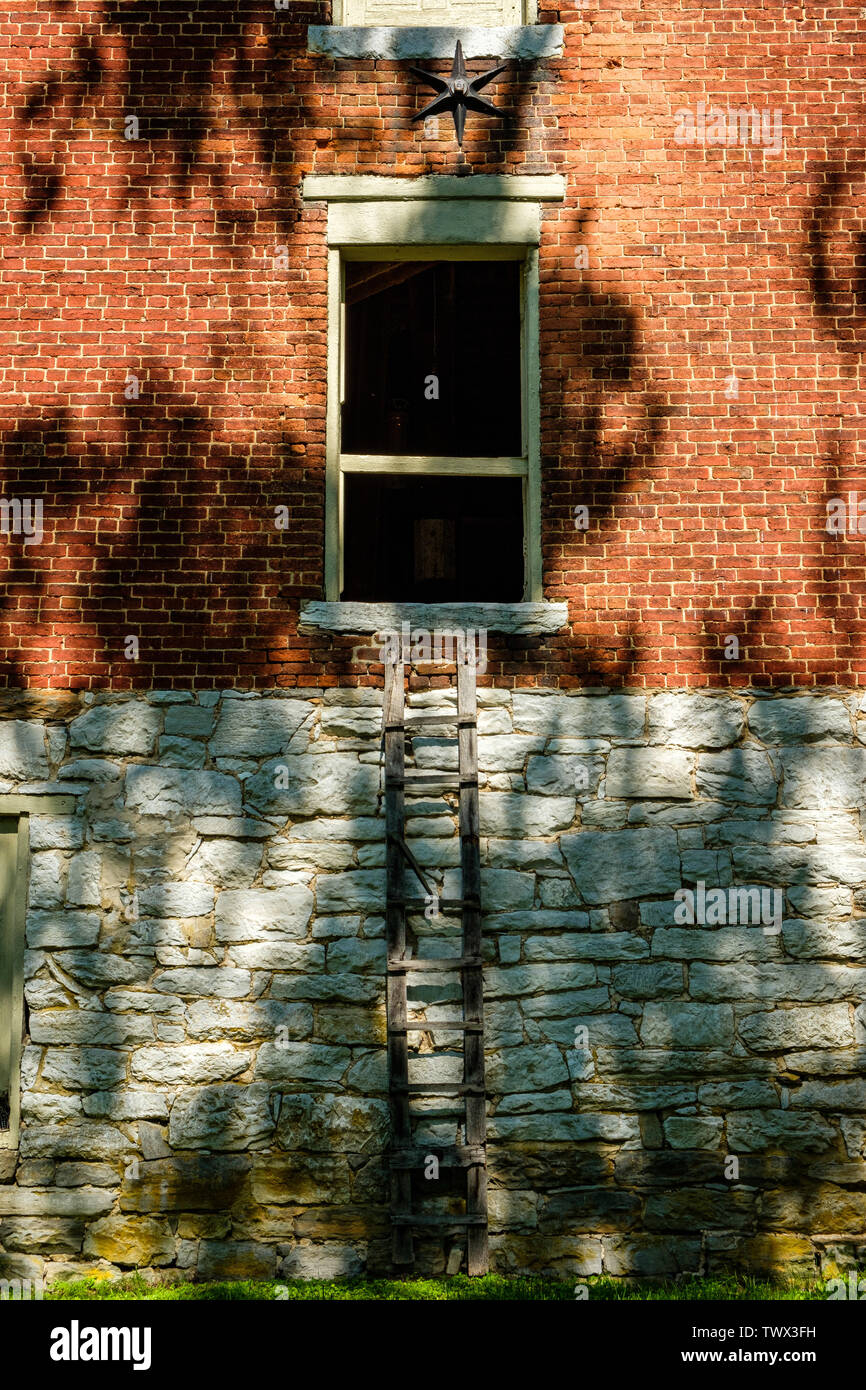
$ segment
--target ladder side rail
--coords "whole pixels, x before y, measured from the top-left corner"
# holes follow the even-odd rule
[[[404,694],[404,668],[401,660],[385,666],[384,737],[386,824],[386,922],[387,956],[389,962],[404,959],[407,944],[405,896],[403,885],[404,863],[399,846],[405,827],[404,771],[405,767]],[[389,1085],[392,1143],[396,1148],[408,1145],[412,1138],[408,1085],[407,980],[405,972],[391,972],[386,973],[386,1012],[388,1033]],[[395,1265],[410,1266],[415,1262],[412,1228],[395,1220],[411,1210],[411,1172],[397,1169],[391,1173],[392,1250]]]
[[[462,892],[463,955],[481,959],[482,944],[479,801],[478,797],[477,698],[474,661],[465,652],[457,667],[459,729],[458,736],[460,780],[459,805]],[[485,1052],[483,1032],[465,1031],[464,1036],[464,1083],[467,1087],[465,1144],[469,1146],[484,1145],[486,1140]],[[467,1216],[472,1222],[467,1232],[468,1275],[486,1274],[488,1268],[487,1179],[486,1164],[467,1169]],[[483,973],[479,966],[462,971],[464,1020],[483,1023]]]

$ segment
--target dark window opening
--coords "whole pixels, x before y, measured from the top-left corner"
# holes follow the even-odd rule
[[[8,1092],[4,1093],[0,1092],[0,1131],[8,1130],[10,1128],[11,1110]]]
[[[408,475],[348,474],[344,475],[344,599],[361,601],[430,602],[479,601],[520,602],[524,593],[523,490],[522,479]]]
[[[512,261],[349,262],[346,268],[345,379],[341,442],[342,453],[472,457],[521,456],[520,264]]]

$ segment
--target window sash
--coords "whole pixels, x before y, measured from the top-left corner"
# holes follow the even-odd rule
[[[465,458],[420,456],[344,454],[340,447],[340,409],[345,396],[345,253],[338,245],[329,247],[328,316],[329,365],[327,429],[325,596],[328,601],[339,602],[344,586],[344,477],[346,473],[399,473],[460,476],[523,477],[524,584],[522,601],[542,600],[540,513],[540,379],[538,329],[538,250],[534,244],[519,248],[475,247],[365,247],[364,259],[387,261],[398,259],[497,259],[505,255],[523,260],[520,290],[520,353],[522,456],[515,458]],[[355,248],[348,254],[355,259]]]

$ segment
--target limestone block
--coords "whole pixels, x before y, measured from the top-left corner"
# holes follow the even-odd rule
[[[266,1043],[260,1048],[255,1070],[256,1080],[291,1083],[299,1081],[312,1081],[338,1083],[346,1071],[353,1058],[350,1049],[302,1042],[298,1043],[290,1042],[285,1045]]]
[[[523,736],[507,732],[503,734],[495,733],[478,737],[478,764],[481,772],[523,771],[528,754],[539,753],[544,749],[545,741],[544,736]],[[573,782],[568,790],[573,787]]]
[[[122,775],[122,768],[119,763],[103,759],[75,759],[60,768],[57,775],[60,781],[104,783],[119,780]]]
[[[208,1086],[197,1089],[180,1091],[172,1106],[169,1135],[171,1145],[178,1149],[238,1150],[268,1145],[275,1129],[275,1120],[271,1110],[268,1086],[259,1084]]]
[[[547,872],[553,870],[562,870],[564,863],[558,843],[541,840],[499,839],[490,838],[487,842],[487,856],[482,862],[488,862],[501,869],[512,868],[527,872],[532,871]]]
[[[232,945],[228,953],[230,962],[247,970],[308,971],[320,971],[324,969],[325,959],[325,950],[323,946],[287,941],[274,940],[264,942]]]
[[[122,1090],[99,1092],[86,1096],[84,1100],[84,1111],[86,1115],[96,1118],[103,1118],[119,1121],[131,1121],[144,1119],[163,1121],[168,1119],[168,1102],[164,1093],[144,1090],[126,1086]]]
[[[386,893],[385,870],[374,869],[370,870],[360,870],[337,874],[319,874],[316,887],[316,903],[317,913],[323,913],[380,910],[384,907]]]
[[[370,739],[378,739],[382,732],[382,707],[358,707],[334,705],[325,705],[322,710],[321,721],[321,733],[329,738]]]
[[[713,929],[703,930],[697,926],[678,928],[659,928],[652,935],[652,955],[658,957],[697,961],[766,961],[780,958],[779,935],[765,933],[760,926],[744,926],[724,925]]]
[[[271,995],[273,999],[320,1000],[327,1002],[372,1003],[384,990],[384,983],[373,977],[366,977],[355,974],[328,974],[317,977],[300,974],[281,974],[272,976]]]
[[[739,962],[731,965],[692,964],[689,971],[690,993],[694,999],[728,999],[740,1001],[755,999],[768,1003],[772,1001],[808,1002],[833,1001],[855,996],[860,998],[866,986],[866,969],[826,964],[765,963],[758,965]]]
[[[481,831],[483,835],[510,837],[532,837],[551,836],[572,826],[575,812],[575,797],[539,796],[520,793],[482,791],[479,795]]]
[[[94,1223],[88,1229],[84,1246],[84,1254],[106,1259],[119,1266],[158,1266],[172,1263],[175,1253],[175,1242],[167,1223],[144,1217],[110,1216]]]
[[[645,696],[619,694],[589,695],[581,693],[569,695],[541,690],[525,691],[514,691],[512,703],[515,730],[552,737],[563,736],[587,738],[608,737],[623,739],[639,738],[644,734],[646,703]]]
[[[849,741],[852,737],[852,721],[843,700],[819,696],[806,696],[757,698],[749,710],[749,729],[753,736],[765,743],[805,743],[810,741],[835,739]]]
[[[729,1005],[694,1004],[666,1001],[648,1003],[645,1007],[640,1028],[641,1042],[646,1046],[701,1048],[706,1047],[729,1047],[733,1042],[733,1011]]]
[[[184,874],[190,882],[209,884],[222,888],[247,888],[253,881],[260,868],[264,852],[262,845],[254,840],[243,840],[215,838],[203,841],[189,858]]]
[[[316,1037],[327,1043],[343,1044],[382,1045],[386,1042],[386,1028],[384,1014],[366,1009],[349,1007],[320,1008],[317,1012],[316,1025]]]
[[[83,1219],[40,1217],[14,1217],[0,1220],[0,1243],[7,1252],[49,1252],[53,1255],[76,1254],[81,1250],[84,1236],[85,1224]]]
[[[82,820],[65,816],[50,816],[30,815],[30,844],[31,852],[55,849],[77,849],[84,843],[84,825]]]
[[[162,882],[138,889],[138,906],[143,917],[184,918],[206,916],[213,912],[214,900],[213,888],[201,883],[188,882]]]
[[[53,1093],[28,1091],[23,1094],[21,1102],[22,1118],[26,1124],[53,1124],[65,1119],[82,1115],[82,1099],[78,1096],[64,1096]]]
[[[0,1190],[0,1217],[63,1217],[88,1218],[101,1215],[111,1209],[114,1199],[112,1194],[100,1188],[56,1188],[12,1187],[2,1186]]]
[[[120,1159],[132,1151],[133,1146],[130,1140],[112,1125],[71,1121],[59,1124],[30,1125],[21,1133],[20,1150],[22,1156],[28,1158],[77,1158],[89,1161],[111,1161]]]
[[[241,1155],[225,1155],[213,1156],[197,1155],[193,1157],[176,1157],[131,1165],[125,1172],[120,1199],[121,1210],[127,1212],[221,1212],[227,1210],[240,1195],[249,1171],[250,1159]]]
[[[348,1097],[337,1095],[315,1096],[306,1093],[283,1096],[277,1132],[277,1143],[286,1150],[307,1150],[320,1153],[337,1152],[377,1152],[385,1146],[389,1130],[389,1115],[387,1103],[365,1097]]]
[[[130,1014],[124,1015],[85,1009],[59,1008],[32,1012],[30,1016],[30,1034],[33,1042],[45,1044],[54,1043],[65,1045],[110,1045],[119,1046],[151,1040],[153,1036],[153,1022],[150,1017]]]
[[[822,1048],[844,1047],[853,1045],[854,1040],[848,1007],[844,1004],[834,1004],[821,1007],[802,1007],[750,1013],[738,1021],[739,1036],[752,1050],[760,1052],[777,1052],[785,1049]]]
[[[864,776],[866,772],[866,747],[849,748],[827,745],[786,748],[779,756],[784,778],[781,797],[781,805],[814,812],[816,808],[859,807],[864,803]]]
[[[63,948],[95,945],[100,931],[100,914],[91,912],[63,910],[47,911],[30,911],[27,915],[26,933],[28,946],[33,949]]]
[[[279,1267],[281,1277],[292,1279],[319,1279],[328,1280],[358,1276],[363,1272],[364,1264],[360,1254],[350,1246],[333,1242],[318,1244],[300,1241],[282,1261]]]
[[[36,781],[49,777],[50,771],[45,744],[45,725],[40,721],[0,720],[0,776],[17,781]]]
[[[126,804],[129,809],[148,816],[175,817],[205,815],[239,816],[241,809],[241,786],[234,777],[211,771],[188,771],[181,769],[141,766],[130,766],[126,776]]]
[[[579,1014],[583,1016],[596,1010],[606,1008],[609,1002],[609,991],[606,985],[594,989],[564,990],[560,993],[540,993],[521,999],[520,1004],[523,1014],[528,1019],[572,1019]]]
[[[231,1241],[227,1242],[202,1240],[199,1246],[196,1272],[199,1279],[214,1281],[229,1280],[270,1280],[274,1278],[276,1266],[276,1249],[254,1242]]]
[[[612,974],[612,984],[617,993],[628,999],[653,999],[683,993],[683,968],[681,964],[669,963],[649,963],[642,961],[641,963],[616,966]]]
[[[689,692],[664,692],[653,695],[649,702],[649,736],[651,741],[688,748],[723,748],[737,742],[743,732],[745,721],[744,705],[735,697],[723,694],[710,696]]]
[[[63,904],[65,894],[66,858],[58,852],[46,852],[31,855],[29,891],[29,904],[32,916],[33,910],[55,909]]]
[[[54,954],[54,961],[66,974],[89,989],[98,989],[107,985],[126,984],[147,979],[153,964],[145,958],[133,956],[125,956],[100,950],[61,950]]]
[[[67,1090],[103,1090],[121,1085],[126,1079],[128,1059],[127,1053],[105,1048],[46,1048],[41,1075],[42,1081],[62,1087]]]
[[[330,752],[327,757],[314,754],[285,754],[280,758],[265,764],[261,771],[245,781],[244,792],[246,806],[264,815],[306,817],[344,811],[348,815],[372,816],[376,809],[380,775],[378,763],[363,765],[355,754],[347,752]]]
[[[569,991],[595,984],[597,976],[595,967],[587,964],[535,964],[537,965],[500,968],[491,968],[485,971],[485,998],[495,999],[511,997],[530,996],[540,991],[548,993],[558,990]]]
[[[481,900],[485,914],[513,910],[526,910],[531,908],[534,899],[535,883],[534,875],[513,870],[481,868]],[[462,879],[459,868],[446,872],[442,888],[442,897],[460,898]]]
[[[90,850],[74,855],[69,865],[68,874],[67,901],[75,906],[84,907],[98,907],[101,901],[101,885],[102,857],[100,853]]]
[[[160,711],[137,699],[117,704],[95,706],[73,720],[69,727],[71,748],[112,755],[131,756],[146,755],[152,753],[162,720]]]
[[[759,805],[771,805],[775,803],[777,792],[777,777],[769,755],[760,749],[738,748],[726,752],[701,754],[697,759],[696,784],[699,795],[728,803]]]
[[[211,756],[250,757],[260,759],[283,751],[306,718],[313,712],[314,706],[307,700],[266,698],[250,700],[223,700],[220,707],[217,725],[209,744]]]
[[[487,1057],[486,1080],[489,1089],[495,1096],[534,1089],[542,1090],[568,1081],[568,1072],[559,1048],[552,1045],[537,1046],[523,1046],[508,1048]]]
[[[160,766],[193,769],[204,768],[206,753],[203,742],[175,736],[161,736],[159,740],[158,753]]]
[[[200,1042],[193,1045],[157,1045],[138,1049],[132,1053],[132,1075],[138,1080],[150,1081],[165,1085],[178,1085],[228,1080],[246,1070],[252,1061],[252,1053],[237,1050],[229,1042]]]
[[[278,889],[228,889],[221,892],[217,900],[215,918],[215,931],[218,942],[250,942],[283,937],[298,939],[305,936],[313,908],[313,896],[309,889],[301,884]]]
[[[350,1199],[349,1169],[345,1158],[335,1154],[294,1152],[290,1154],[254,1157],[251,1178],[251,1190],[255,1201],[279,1206],[298,1203],[307,1205],[325,1203],[334,1204],[347,1203]]]
[[[719,1117],[691,1115],[689,1116],[670,1116],[663,1123],[665,1137],[672,1148],[689,1150],[698,1149],[718,1149],[724,1122]]]
[[[384,940],[367,941],[353,938],[335,940],[329,944],[327,950],[328,969],[335,971],[369,971],[384,972],[386,959],[386,950]]]
[[[866,934],[863,929],[862,918],[851,921],[820,924],[811,921],[791,920],[784,922],[782,936],[786,952],[797,959],[831,960],[836,959],[861,962],[866,962]]]
[[[595,1112],[581,1115],[552,1114],[543,1116],[529,1115],[501,1118],[494,1116],[488,1123],[488,1132],[491,1138],[508,1143],[524,1143],[547,1142],[551,1143],[592,1141],[617,1142],[638,1139],[640,1132],[637,1116],[610,1114]]]
[[[195,705],[170,707],[165,713],[165,735],[175,735],[187,738],[207,738],[213,729],[216,713],[215,709]]]
[[[822,1117],[787,1111],[743,1111],[733,1112],[727,1119],[727,1143],[732,1153],[762,1152],[772,1149],[778,1149],[786,1153],[823,1152],[834,1142],[835,1131]]]
[[[565,933],[555,937],[527,937],[524,946],[525,959],[530,962],[560,959],[581,960],[611,960],[640,959],[649,955],[649,947],[644,940],[632,933],[618,932],[586,932],[578,934]]]
[[[562,837],[561,846],[572,875],[585,900],[590,903],[609,903],[634,898],[672,893],[680,884],[680,862],[675,832],[664,829],[635,829],[618,831],[586,831]]]
[[[633,1237],[612,1235],[604,1240],[604,1273],[613,1276],[649,1277],[682,1273],[698,1274],[702,1266],[701,1240],[663,1236],[642,1235]]]
[[[696,1088],[682,1083],[634,1083],[612,1084],[601,1082],[573,1085],[574,1107],[580,1114],[587,1110],[624,1111],[651,1111],[663,1109],[670,1109],[696,1103]]]
[[[649,799],[653,798],[672,799],[689,799],[691,795],[691,776],[694,757],[684,750],[652,747],[646,748],[614,748],[608,757],[604,787],[605,798]]]
[[[849,1110],[861,1113],[866,1111],[866,1080],[859,1078],[835,1082],[817,1081],[805,1081],[791,1093],[790,1105],[794,1108],[803,1108],[819,1110],[842,1111]]]

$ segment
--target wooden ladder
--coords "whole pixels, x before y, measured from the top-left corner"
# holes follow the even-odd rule
[[[488,1270],[488,1239],[480,869],[477,751],[477,700],[474,663],[457,654],[457,713],[405,711],[403,659],[385,663],[384,733],[387,893],[387,963],[386,994],[391,1126],[391,1210],[393,1263],[407,1270],[414,1265],[414,1231],[429,1228],[466,1228],[467,1274],[480,1276]],[[445,791],[458,791],[462,885],[459,899],[437,899],[441,913],[460,913],[462,932],[459,956],[407,958],[407,912],[421,912],[437,897],[405,839],[405,797],[438,795]],[[410,1083],[408,1033],[462,1032],[463,1042],[463,1083]],[[462,979],[462,1017],[461,1021],[408,1023],[407,976],[415,972],[459,972]],[[432,1155],[443,1168],[465,1169],[465,1215],[421,1214],[412,1207],[412,1171],[423,1171]],[[418,1146],[413,1136],[412,1096],[456,1096],[464,1124],[463,1144],[444,1146],[433,1141]],[[457,725],[458,776],[414,771],[405,767],[406,741],[418,731]],[[422,884],[426,897],[408,898],[403,887],[407,866]],[[451,1258],[447,1272],[456,1273]]]

